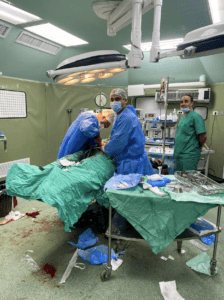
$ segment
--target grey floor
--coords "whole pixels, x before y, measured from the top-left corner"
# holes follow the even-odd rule
[[[110,281],[101,282],[100,275],[105,266],[101,265],[90,265],[85,262],[85,270],[74,268],[65,284],[59,284],[65,270],[76,249],[66,242],[71,241],[77,242],[80,233],[73,231],[67,234],[60,219],[53,213],[57,210],[39,201],[29,201],[18,198],[18,206],[14,209],[22,213],[33,212],[32,208],[41,211],[35,220],[26,216],[19,220],[0,226],[0,300],[35,299],[39,300],[52,299],[80,300],[89,299],[93,300],[106,299],[120,300],[125,299],[152,300],[163,299],[159,286],[159,281],[176,281],[177,290],[185,300],[220,300],[224,298],[224,259],[223,254],[224,244],[223,233],[219,234],[219,240],[217,254],[219,273],[213,277],[198,273],[186,266],[186,262],[203,252],[187,241],[183,241],[183,248],[187,253],[179,254],[176,249],[176,241],[161,252],[155,255],[145,241],[133,242],[121,257],[123,263],[117,270],[113,272]],[[55,278],[51,279],[49,275],[45,275],[39,272],[31,272],[21,260],[26,250],[34,250],[30,254],[39,266],[49,263],[53,264],[57,269]],[[217,209],[212,209],[204,216],[215,224]],[[98,234],[100,244],[108,244],[103,235]],[[175,260],[164,261],[159,257],[172,255]],[[212,258],[213,245],[208,246],[207,254]],[[224,227],[224,218],[222,218],[220,227]],[[82,262],[80,257],[77,262]]]

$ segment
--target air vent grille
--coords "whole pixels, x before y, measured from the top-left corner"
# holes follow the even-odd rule
[[[191,89],[190,91],[186,89],[187,90],[179,90],[178,93],[177,100],[180,101],[181,101],[181,99],[184,95],[188,94],[192,96],[193,96],[193,98],[196,102],[199,98],[199,91],[198,89],[194,90]]]
[[[196,89],[187,89],[169,90],[168,93],[168,102],[180,102],[182,97],[185,95],[189,95],[193,96],[193,101],[198,102],[205,102],[209,103],[210,99],[210,88],[200,88]],[[158,102],[160,102],[160,91],[156,91],[155,97],[155,101]],[[164,97],[162,97],[161,102],[164,102]]]
[[[1,22],[0,23],[0,36],[1,38],[5,38],[8,34],[12,27]]]
[[[8,162],[2,163],[0,165],[0,178],[2,178],[6,177],[9,169],[13,164],[18,163],[23,163],[30,164],[30,158],[24,158],[26,159],[22,159]]]
[[[53,43],[48,41],[29,33],[25,32],[21,32],[21,33],[15,42],[38,50],[49,54],[55,55],[59,52],[62,47]]]

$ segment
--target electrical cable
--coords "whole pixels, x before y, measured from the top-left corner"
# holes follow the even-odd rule
[[[207,158],[205,160],[204,165],[202,169],[204,170],[207,160],[209,156],[210,150],[210,146],[211,148],[212,143],[213,129],[215,121],[216,117],[215,119],[216,115],[214,115],[214,118],[212,126],[211,141],[211,142],[208,148]],[[213,169],[214,173],[215,175],[215,172]]]
[[[141,60],[145,59],[144,58],[144,53],[141,48],[140,48],[133,44],[131,40],[130,39],[130,44],[137,49],[139,49],[140,50],[142,55],[142,59]]]

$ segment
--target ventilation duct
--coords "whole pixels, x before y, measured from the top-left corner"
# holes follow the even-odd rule
[[[180,102],[182,97],[186,95],[190,95],[194,98],[193,99],[194,102],[209,103],[210,99],[210,88],[201,88],[197,89],[185,89],[169,90],[167,96],[167,101],[170,102]],[[158,102],[160,102],[160,91],[156,91],[155,97],[155,101]],[[161,102],[164,102],[164,99],[162,99]]]
[[[19,36],[15,42],[31,48],[50,54],[55,55],[59,52],[62,47],[58,45],[36,36],[27,32],[23,31]]]

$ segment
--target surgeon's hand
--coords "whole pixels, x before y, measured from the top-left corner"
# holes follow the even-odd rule
[[[95,137],[95,141],[101,148],[102,142],[102,138],[100,134],[96,139]]]
[[[162,160],[160,159],[155,159],[155,161],[158,165],[162,165]]]

